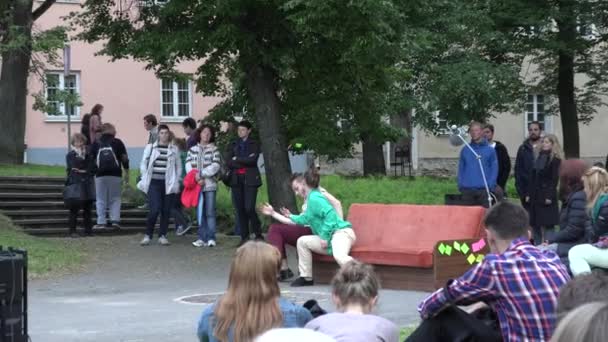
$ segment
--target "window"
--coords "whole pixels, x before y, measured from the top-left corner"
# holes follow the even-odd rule
[[[47,113],[48,117],[56,118],[61,117],[79,117],[79,107],[75,105],[68,105],[64,102],[59,102],[56,98],[58,91],[67,91],[73,94],[80,94],[79,85],[79,74],[70,74],[66,76],[62,73],[58,72],[46,72],[46,86],[45,93],[48,104],[54,108],[54,113]]]
[[[451,134],[450,127],[448,121],[445,117],[446,116],[442,115],[440,111],[436,111],[433,116],[437,126],[436,135],[449,135]]]
[[[174,118],[186,117],[191,116],[191,84],[189,80],[183,79],[174,80],[170,79],[161,79],[161,117]]]
[[[527,132],[527,128],[529,124],[534,121],[538,121],[541,125],[541,129],[548,132],[551,132],[551,117],[547,115],[545,107],[546,103],[545,100],[545,96],[541,94],[529,94],[526,104],[525,111],[525,132]]]

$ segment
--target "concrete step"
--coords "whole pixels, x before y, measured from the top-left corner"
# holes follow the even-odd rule
[[[0,209],[5,210],[13,210],[22,209],[24,210],[41,208],[46,209],[65,209],[65,205],[62,200],[34,201],[6,201],[0,200]],[[135,204],[128,202],[122,202],[122,210],[133,209],[137,206]]]
[[[13,210],[0,209],[0,212],[7,216],[15,219],[22,218],[32,218],[45,217],[43,218],[67,217],[69,214],[69,210],[63,208],[51,209],[42,208],[38,209],[11,209]],[[121,210],[121,217],[145,217],[148,212],[147,210],[137,209],[125,209]],[[93,215],[96,216],[96,211],[97,210],[93,209]]]
[[[25,192],[0,192],[0,202],[5,201],[19,200],[26,201],[37,201],[60,200],[64,199],[61,192],[41,192],[37,193]]]
[[[50,193],[53,192],[62,193],[64,187],[64,183],[58,184],[48,184],[26,183],[0,183],[0,192],[4,193],[8,193],[20,191],[31,192],[46,192]]]
[[[12,184],[16,183],[35,184],[48,184],[55,185],[59,184],[64,185],[66,177],[57,177],[35,176],[0,176],[0,184]]]
[[[61,227],[39,228],[23,228],[23,231],[28,234],[38,236],[65,236],[69,230],[66,226]],[[93,235],[122,235],[142,233],[146,230],[145,226],[123,226],[120,230],[102,229],[97,230],[93,230]],[[77,226],[77,233],[83,232],[82,226]]]
[[[25,228],[44,227],[52,227],[61,226],[59,227],[67,226],[68,220],[67,216],[63,218],[26,218],[12,219],[14,224]],[[146,222],[146,217],[121,217],[120,226],[145,226]],[[80,216],[78,220],[79,223],[82,219]],[[95,220],[95,216],[92,218]]]

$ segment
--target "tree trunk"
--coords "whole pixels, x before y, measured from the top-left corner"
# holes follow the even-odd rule
[[[363,170],[364,176],[379,175],[386,175],[386,168],[384,155],[383,150],[383,144],[378,143],[373,140],[370,136],[366,134],[362,134],[361,138],[362,142],[363,158]]]
[[[284,207],[289,208],[292,212],[296,212],[296,201],[290,185],[288,181],[292,173],[287,148],[287,140],[281,122],[280,105],[276,90],[274,79],[275,73],[271,70],[257,65],[250,68],[247,73],[247,87],[250,98],[254,105],[264,162],[269,200],[273,207],[278,208]]]
[[[0,74],[0,121],[3,126],[3,132],[0,136],[0,163],[22,164],[23,160],[26,112],[27,86],[31,56],[32,9],[33,5],[33,0],[14,0],[14,5],[10,16],[9,23],[19,28],[19,33],[25,37],[27,41],[22,47],[8,50],[2,54],[2,64]]]
[[[560,15],[562,19],[558,23],[558,42],[562,47],[558,53],[558,80],[557,89],[563,134],[563,146],[566,158],[579,158],[579,136],[578,117],[575,96],[575,89],[574,78],[575,74],[574,65],[574,51],[570,47],[576,44],[576,19],[574,15],[572,2],[568,1],[560,2]]]

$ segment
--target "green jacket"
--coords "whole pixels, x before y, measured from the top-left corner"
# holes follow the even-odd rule
[[[328,242],[328,246],[327,250],[329,255],[332,255],[331,240],[333,233],[338,230],[352,227],[351,223],[342,219],[338,216],[336,211],[327,199],[322,194],[318,189],[314,189],[309,194],[307,198],[307,208],[301,215],[291,215],[290,218],[296,224],[310,227],[313,233],[318,236],[323,240]]]

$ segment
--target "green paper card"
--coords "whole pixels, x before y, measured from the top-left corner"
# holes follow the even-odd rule
[[[468,256],[467,261],[470,262],[468,263],[472,265],[476,260],[476,258],[474,254],[472,254]]]
[[[480,254],[476,257],[478,258],[475,260],[479,263],[481,263],[483,261],[484,257],[484,255]]]
[[[454,241],[453,246],[456,251],[461,251],[461,245],[458,243],[460,242]]]
[[[445,248],[445,254],[449,256],[451,255],[452,251],[452,247],[450,245],[446,245]]]
[[[438,246],[438,250],[442,255],[445,254],[446,246],[442,243]]]
[[[466,255],[470,249],[466,243],[463,243],[460,247],[460,251],[464,254]]]

